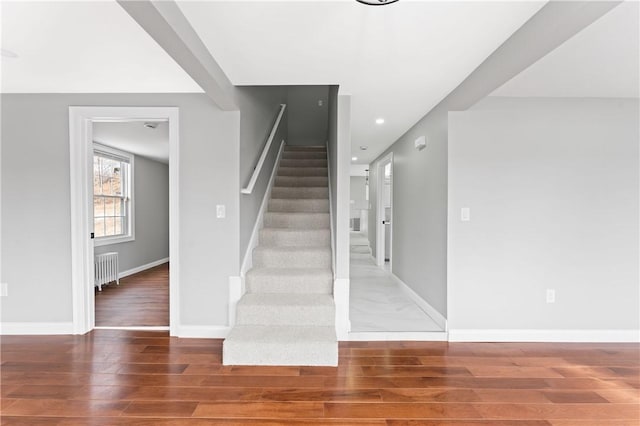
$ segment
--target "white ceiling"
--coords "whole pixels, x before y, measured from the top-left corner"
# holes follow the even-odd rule
[[[237,85],[317,85],[340,84],[342,93],[352,94],[352,150],[359,163],[367,163],[374,159],[462,81],[489,55],[543,5],[545,1],[439,1],[404,0],[384,7],[365,6],[353,0],[317,1],[222,1],[178,2],[182,10],[231,81]],[[18,53],[18,58],[2,58],[2,93],[145,92],[203,92],[200,88],[117,3],[112,0],[96,2],[0,2],[2,13],[2,48]],[[383,125],[374,124],[377,117],[386,119]],[[361,144],[369,147],[368,151],[360,151]]]
[[[354,1],[322,1],[259,2],[217,1],[179,3],[181,9],[234,85],[310,85],[340,84],[342,93],[352,94],[352,151],[360,163],[369,163],[414,124],[461,82],[490,54],[542,6],[545,2],[416,2],[404,1],[381,7],[366,6]],[[383,125],[374,124],[377,117],[386,119]],[[359,145],[368,145],[367,152],[359,150]]]
[[[155,129],[144,128],[144,122],[138,121],[132,121],[130,122],[97,122],[93,123],[93,141],[121,150],[168,164],[169,160],[169,135],[167,122],[156,122],[157,126]]]
[[[613,9],[608,13],[515,77],[493,92],[491,96],[529,97],[638,97],[640,80],[640,4],[636,1],[627,1]]]
[[[96,93],[119,92],[139,93],[144,92],[203,92],[191,78],[115,1],[50,2],[10,1],[0,1],[2,48],[18,54],[17,58],[2,57],[2,69],[1,88],[3,93],[65,93],[92,92]]]

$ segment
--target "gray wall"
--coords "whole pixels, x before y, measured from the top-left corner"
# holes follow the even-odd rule
[[[228,278],[239,273],[239,171],[239,112],[222,112],[203,94],[17,94],[2,96],[2,147],[1,170],[2,224],[1,281],[9,284],[9,296],[2,298],[2,322],[72,322],[70,230],[69,153],[68,109],[69,105],[140,106],[176,106],[180,108],[180,201],[180,250],[181,254],[180,287],[181,321],[183,325],[225,325],[227,320]],[[226,204],[227,219],[215,219],[215,204]],[[32,124],[35,116],[39,125]]]
[[[323,146],[327,143],[328,133],[329,109],[328,103],[329,93],[329,86],[288,86],[287,102],[289,110],[288,132],[291,145],[310,146]],[[323,106],[318,105],[319,100],[323,100]]]
[[[366,193],[365,189],[366,177],[358,176],[350,176],[350,200],[354,202],[350,204],[351,211],[350,218],[360,218],[360,211],[364,209],[368,209],[368,202],[366,199]]]
[[[267,87],[238,87],[235,91],[236,101],[240,109],[240,153],[239,178],[241,187],[245,187],[248,183],[256,166],[278,114],[282,103],[286,103],[286,88],[277,86]],[[240,194],[240,233],[239,258],[241,262],[244,258],[265,192],[276,160],[279,147],[282,140],[288,140],[287,129],[288,116],[291,108],[288,104],[261,172],[252,194]]]
[[[139,156],[135,156],[134,165],[134,201],[135,241],[99,246],[94,248],[94,253],[97,254],[115,251],[119,253],[119,268],[120,272],[136,268],[169,257],[169,168],[167,164],[162,163]]]
[[[489,99],[472,111],[451,113],[449,135],[449,325],[452,329],[639,329],[639,139],[639,111],[637,99]],[[471,207],[471,222],[459,221],[461,207]],[[556,304],[546,304],[545,289],[556,289]]]
[[[446,304],[447,266],[446,253],[447,231],[447,113],[443,108],[433,111],[412,128],[380,156],[393,152],[393,230],[393,273],[442,314],[446,317]],[[370,166],[370,202],[373,208],[369,212],[369,238],[374,258],[376,255],[376,210],[378,193],[377,182],[377,167],[378,159]],[[421,151],[414,149],[414,140],[421,136],[427,136],[427,147]]]

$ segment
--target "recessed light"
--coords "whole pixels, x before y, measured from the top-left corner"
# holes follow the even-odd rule
[[[158,123],[152,122],[145,122],[144,125],[145,128],[154,129],[157,127]]]
[[[358,159],[358,157],[352,157],[352,161],[357,161]]]
[[[0,56],[7,58],[18,58],[18,54],[12,51],[2,48],[0,48]]]
[[[360,146],[360,150],[364,151],[368,149],[368,146]]]
[[[382,124],[386,121],[382,118],[379,118],[375,120],[376,124]]]

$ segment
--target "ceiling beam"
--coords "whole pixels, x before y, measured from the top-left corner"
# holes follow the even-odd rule
[[[213,101],[220,109],[229,111],[238,109],[233,95],[234,89],[230,81],[174,1],[128,0],[118,0],[119,4],[193,79]]]
[[[565,42],[621,3],[617,0],[593,1],[559,1],[551,0],[536,13],[482,63],[455,89],[434,108],[452,111],[466,110]]]

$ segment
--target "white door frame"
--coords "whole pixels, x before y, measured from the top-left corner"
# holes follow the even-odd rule
[[[376,230],[376,265],[383,266],[385,262],[385,225],[382,223],[385,217],[384,204],[384,169],[386,164],[391,164],[391,170],[390,194],[391,200],[391,219],[390,238],[392,243],[393,227],[393,151],[377,162],[376,168],[377,174],[377,183]],[[392,244],[390,244],[390,267],[391,271],[393,259],[392,254]]]
[[[93,227],[91,222],[93,203],[92,195],[93,191],[93,149],[92,144],[93,122],[111,122],[167,120],[169,125],[169,199],[170,209],[169,254],[171,263],[169,288],[170,296],[170,335],[176,335],[179,328],[179,177],[178,169],[179,159],[179,109],[175,107],[108,107],[70,106],[69,112],[70,155],[71,245],[71,265],[73,320],[73,334],[84,334],[94,329],[95,325],[94,305],[95,301],[94,286],[93,243],[90,237]]]

